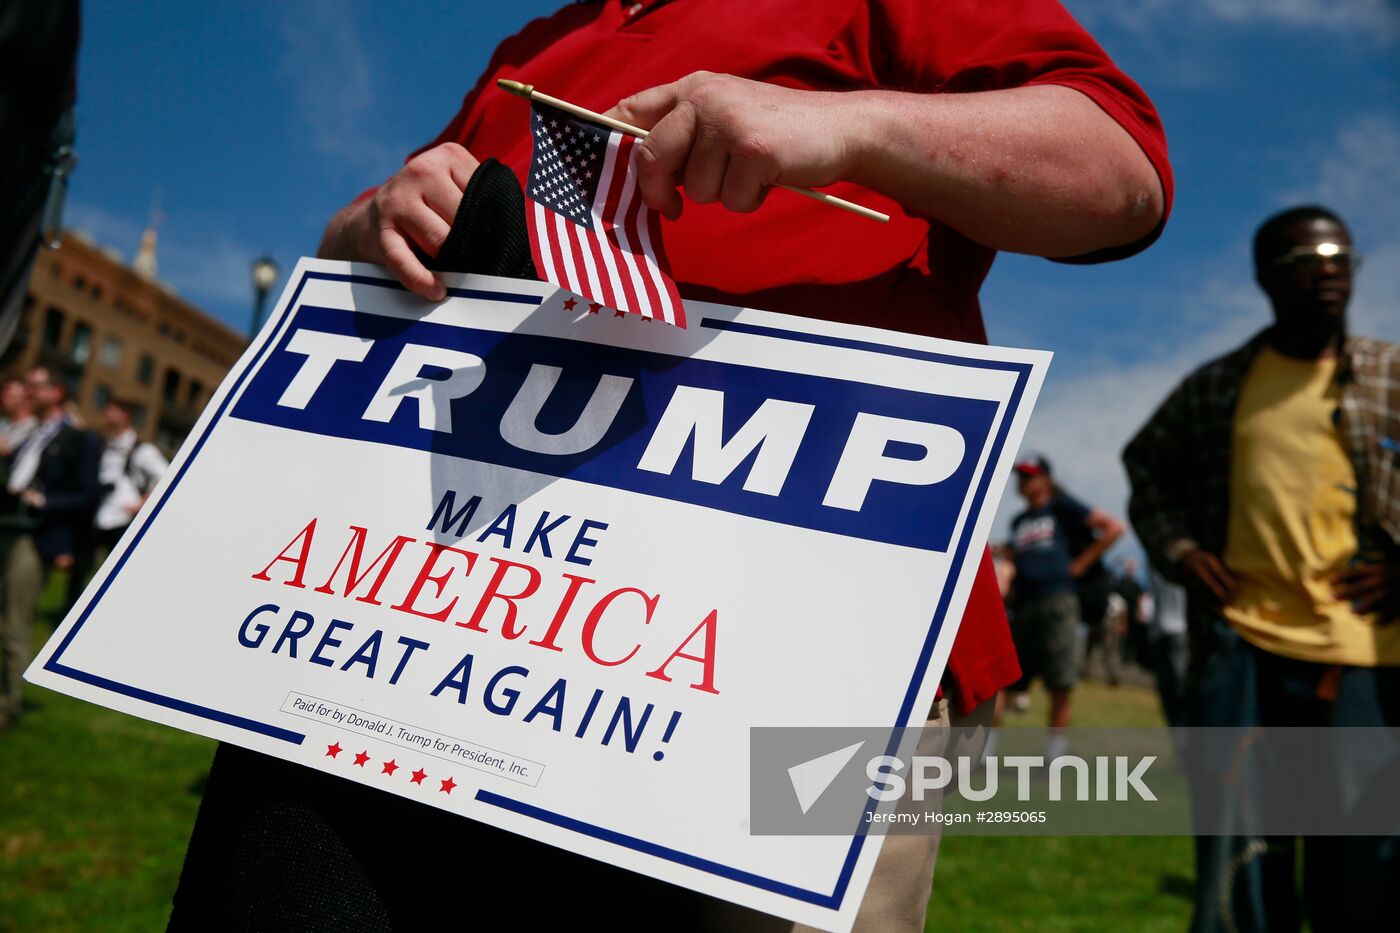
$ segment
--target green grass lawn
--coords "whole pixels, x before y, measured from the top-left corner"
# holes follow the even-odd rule
[[[926,929],[930,931],[1123,931],[1183,931],[1189,925],[1191,880],[1193,875],[1192,840],[1185,837],[1003,837],[947,836],[941,844]],[[1146,727],[1164,724],[1155,692],[1135,685],[1112,688],[1096,683],[1083,683],[1075,692],[1074,725],[1090,727]],[[1045,726],[1047,696],[1037,688],[1032,694],[1032,707],[1027,713],[1007,713],[1003,726]]]
[[[27,709],[18,727],[0,734],[0,931],[146,931],[163,929],[199,799],[197,787],[206,772],[214,750],[214,742],[27,685]],[[41,621],[34,635],[35,649],[51,633],[60,600],[62,579],[52,579],[41,606]]]
[[[29,686],[31,706],[18,728],[0,734],[0,931],[142,931],[163,929],[199,799],[197,789],[212,757],[213,742]],[[1184,930],[1187,924],[1192,843],[1186,838],[1057,837],[956,837],[943,841],[929,914],[928,930]],[[1077,726],[1144,726],[1161,724],[1155,697],[1147,688],[1085,685],[1076,693]],[[1036,692],[1029,713],[1008,715],[1006,726],[1044,724],[1044,695]],[[43,605],[49,610],[35,636],[36,647],[52,628],[58,581],[53,581]]]

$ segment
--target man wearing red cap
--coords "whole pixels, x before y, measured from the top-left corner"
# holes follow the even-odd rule
[[[1012,519],[1012,548],[1016,569],[1013,591],[1015,641],[1026,679],[1039,675],[1051,696],[1049,723],[1051,733],[1045,756],[1050,760],[1064,753],[1071,712],[1071,693],[1078,674],[1077,632],[1081,619],[1087,619],[1078,592],[1081,586],[1098,574],[1108,577],[1100,558],[1123,533],[1122,522],[1103,512],[1086,506],[1056,487],[1049,463],[1042,455],[1023,456],[1013,467],[1027,508]]]

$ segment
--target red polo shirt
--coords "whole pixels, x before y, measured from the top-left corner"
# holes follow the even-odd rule
[[[479,158],[495,157],[524,179],[531,151],[527,102],[495,89],[496,78],[513,78],[601,113],[628,95],[705,69],[801,89],[844,90],[881,88],[930,93],[966,93],[1040,84],[1064,85],[1085,94],[1131,134],[1157,169],[1169,207],[1173,188],[1163,131],[1151,102],[1055,0],[850,0],[653,0],[641,3],[598,2],[571,4],[503,42],[457,116],[435,142],[457,141]],[[889,213],[893,219],[885,226],[778,190],[753,214],[734,214],[717,204],[687,203],[682,219],[663,228],[674,279],[686,297],[980,343],[986,340],[977,294],[996,254],[934,220],[907,212],[891,199],[848,182],[824,189]],[[1020,676],[990,558],[985,555],[948,665],[958,709],[966,711]],[[1092,262],[1130,255],[1153,241],[1160,229],[1137,243],[1079,259]]]

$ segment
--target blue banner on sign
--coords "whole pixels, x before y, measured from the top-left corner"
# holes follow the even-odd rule
[[[234,408],[233,417],[300,431],[432,452],[650,495],[805,528],[928,550],[946,551],[997,412],[997,402],[944,396],[548,337],[505,333],[303,305]]]

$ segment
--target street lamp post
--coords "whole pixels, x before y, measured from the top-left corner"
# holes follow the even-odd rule
[[[255,337],[262,323],[267,296],[278,278],[280,270],[277,264],[270,256],[266,254],[252,262],[251,270],[255,301],[252,320],[249,333],[250,339]]]

